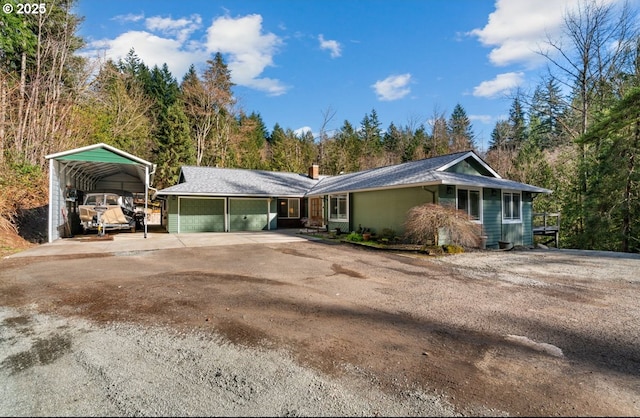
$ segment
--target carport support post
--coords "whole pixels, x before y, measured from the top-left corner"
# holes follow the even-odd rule
[[[148,213],[148,196],[149,174],[149,170],[148,166],[145,165],[145,198],[144,219],[144,236],[145,240],[147,237],[148,219],[147,221]]]

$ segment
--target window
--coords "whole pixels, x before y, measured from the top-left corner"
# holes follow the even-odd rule
[[[336,195],[330,196],[330,220],[339,220],[344,221],[348,220],[348,202],[347,195],[346,194],[342,195]]]
[[[508,221],[521,221],[521,198],[520,193],[508,192],[503,192],[503,220]]]
[[[481,206],[480,191],[476,190],[458,189],[457,194],[457,209],[466,212],[472,219],[480,221],[481,211]]]
[[[300,200],[296,198],[290,199],[278,199],[278,218],[300,218],[299,211]]]

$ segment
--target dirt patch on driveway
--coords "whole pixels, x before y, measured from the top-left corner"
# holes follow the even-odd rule
[[[326,415],[328,411],[350,415],[456,415],[640,415],[640,257],[552,250],[494,252],[488,251],[441,257],[386,253],[342,245],[302,242],[150,251],[107,256],[17,258],[0,260],[0,306],[12,309],[0,324],[4,336],[11,330],[21,330],[34,342],[29,350],[20,351],[21,337],[16,331],[2,341],[5,351],[0,350],[0,372],[12,383],[8,387],[21,387],[27,370],[36,366],[46,368],[72,358],[108,374],[108,364],[98,364],[86,346],[80,356],[75,340],[62,332],[48,339],[27,326],[38,315],[86,321],[113,333],[113,326],[172,329],[184,335],[208,336],[243,350],[263,350],[288,353],[296,365],[334,382],[350,382],[349,387],[369,409],[330,408],[345,400],[318,388],[323,398],[313,407],[274,408],[262,402],[249,409],[192,409],[207,415],[219,415],[229,411],[252,415]],[[114,408],[126,401],[90,385],[96,397],[94,414],[145,413],[145,409]],[[227,392],[234,405],[251,403],[260,391],[245,381],[247,392]],[[5,404],[9,416],[24,411],[47,415],[56,411],[38,410],[38,401],[28,410]],[[181,374],[202,374],[202,362],[182,363]],[[157,354],[152,362],[140,354],[132,368],[152,367],[163,355]],[[303,387],[288,387],[290,400],[309,388],[308,379]],[[155,395],[144,392],[131,406]],[[159,410],[170,415],[173,408]]]

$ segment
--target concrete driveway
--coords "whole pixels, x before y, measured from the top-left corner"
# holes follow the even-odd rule
[[[142,232],[133,233],[127,232],[113,233],[109,234],[104,238],[100,238],[96,235],[81,235],[70,238],[63,238],[50,243],[43,244],[6,257],[8,258],[97,253],[116,253],[146,251],[162,249],[219,246],[264,243],[278,243],[308,241],[315,238],[299,234],[299,229],[282,229],[271,231],[245,232],[198,233],[176,234],[170,234],[166,232],[148,232],[146,239]]]

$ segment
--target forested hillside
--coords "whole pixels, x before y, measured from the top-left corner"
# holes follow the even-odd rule
[[[535,198],[535,211],[556,211],[562,213],[561,240],[562,247],[638,252],[640,248],[639,152],[640,148],[640,46],[637,11],[629,7],[621,11],[597,2],[584,2],[578,11],[565,15],[563,40],[549,39],[541,54],[548,60],[548,69],[533,92],[520,92],[512,98],[508,119],[496,122],[487,150],[477,150],[472,124],[461,103],[450,114],[434,111],[427,119],[382,126],[375,108],[363,109],[362,121],[344,121],[336,131],[325,129],[334,115],[328,108],[317,134],[297,134],[289,127],[265,127],[258,109],[242,109],[234,96],[232,78],[222,55],[213,55],[202,72],[193,65],[186,74],[171,74],[167,65],[148,67],[132,50],[120,61],[92,61],[79,56],[84,41],[76,34],[82,17],[72,13],[73,0],[50,0],[45,15],[0,14],[0,233],[15,231],[19,211],[47,204],[47,166],[44,155],[100,142],[104,142],[159,165],[154,187],[163,188],[176,182],[181,165],[194,165],[305,172],[311,163],[318,162],[323,174],[336,174],[473,149],[504,177],[554,190],[553,195]]]

